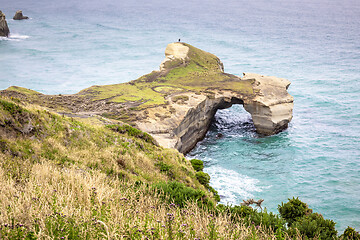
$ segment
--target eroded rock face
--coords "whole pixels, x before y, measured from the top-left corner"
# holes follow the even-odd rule
[[[189,47],[186,46],[178,43],[172,43],[168,45],[165,51],[165,58],[160,65],[160,71],[165,71],[172,65],[176,64],[180,64],[184,63],[187,59],[188,57]]]
[[[28,17],[27,16],[23,16],[23,14],[21,10],[18,10],[15,14],[13,18],[13,20],[21,20],[28,19]]]
[[[171,108],[174,113],[166,118],[161,119],[161,113],[164,112],[163,108],[153,108],[147,110],[149,117],[143,121],[136,121],[138,128],[151,134],[157,140],[159,144],[165,147],[178,149],[181,153],[187,153],[195,146],[197,142],[203,139],[210,126],[212,120],[217,110],[231,107],[234,104],[242,104],[251,115],[257,132],[263,135],[270,135],[275,134],[287,128],[288,124],[292,120],[293,97],[286,92],[290,82],[285,79],[264,76],[256,74],[244,73],[243,81],[252,80],[254,88],[258,90],[258,94],[254,96],[230,90],[213,90],[212,96],[193,93],[179,94],[179,96],[187,96],[188,101],[179,103],[171,100],[177,97],[173,95],[167,99]]]
[[[189,152],[205,135],[217,110],[231,107],[234,104],[242,104],[251,115],[257,132],[263,135],[270,135],[275,134],[287,128],[292,118],[293,102],[293,98],[287,91],[291,81],[281,78],[265,76],[259,74],[249,73],[244,73],[242,78],[237,77],[230,80],[236,83],[247,82],[251,82],[253,93],[251,94],[243,90],[231,89],[224,85],[224,90],[218,87],[214,88],[209,87],[211,94],[207,91],[199,93],[190,91],[191,92],[170,95],[166,99],[169,104],[168,108],[172,110],[172,114],[166,114],[163,107],[157,107],[146,110],[148,114],[147,118],[136,122],[138,128],[153,135],[160,145],[170,148],[175,148],[184,153]],[[164,62],[168,64],[177,59],[185,60],[191,56],[186,56],[189,52],[187,48],[178,43],[169,44],[165,52],[166,57],[159,70],[165,70],[166,66]],[[218,61],[221,72],[223,71],[223,67],[219,59]],[[186,99],[186,101],[172,101],[177,98]]]
[[[0,11],[0,36],[3,37],[8,37],[10,33],[6,20],[6,18],[5,14],[2,13],[2,11]]]
[[[287,127],[292,118],[293,97],[286,92],[291,82],[285,79],[244,72],[243,78],[224,72],[222,63],[216,56],[184,43],[171,43],[166,47],[164,60],[160,66],[160,70],[152,72],[128,83],[99,86],[93,86],[73,95],[52,96],[40,94],[33,91],[13,87],[2,93],[19,98],[25,98],[18,95],[24,94],[28,101],[70,112],[72,116],[84,117],[98,115],[109,117],[129,123],[152,135],[161,146],[176,149],[183,153],[190,151],[205,135],[217,110],[231,107],[234,104],[242,104],[251,115],[257,132],[263,135],[275,134]]]
[[[244,73],[244,79],[254,79],[254,88],[257,94],[254,98],[244,102],[244,108],[251,114],[257,132],[261,134],[270,135],[275,134],[287,128],[288,124],[292,120],[293,98],[287,91],[290,84],[290,81],[281,78],[265,76],[251,73]]]

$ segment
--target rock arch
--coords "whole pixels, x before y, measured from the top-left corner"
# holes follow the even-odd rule
[[[230,107],[234,104],[244,104],[243,100],[235,97],[228,98],[224,97],[220,97],[213,99],[206,99],[202,102],[195,108],[190,109],[178,127],[174,129],[174,135],[178,137],[178,140],[175,146],[180,152],[185,153],[189,152],[196,144],[196,143],[204,138],[218,109],[225,109]]]
[[[146,131],[153,135],[160,145],[176,149],[183,153],[189,152],[196,144],[200,140],[204,137],[217,110],[218,109],[231,107],[234,104],[242,104],[246,111],[250,113],[256,130],[259,134],[266,135],[275,134],[287,128],[288,124],[292,120],[293,98],[287,91],[291,81],[280,78],[251,73],[244,73],[242,78],[233,75],[224,73],[224,67],[220,60],[216,56],[211,55],[214,64],[205,69],[210,73],[198,81],[197,76],[191,75],[187,78],[193,78],[192,83],[194,85],[202,87],[201,91],[196,91],[182,92],[178,94],[172,94],[166,99],[174,113],[164,118],[157,118],[155,112],[159,115],[163,110],[157,107],[147,110],[147,118],[136,122],[137,126],[142,130]],[[210,55],[185,43],[173,43],[168,45],[165,51],[165,58],[160,67],[160,73],[170,71],[168,66],[174,65],[184,67],[190,64],[193,59],[197,65],[207,65],[211,60],[201,61]],[[178,96],[188,100],[181,102],[171,101]],[[222,80],[214,82],[214,76],[222,75]]]
[[[244,99],[230,91],[230,92],[221,91],[221,94],[217,92],[214,98],[207,98],[202,101],[195,107],[189,109],[178,126],[173,129],[173,136],[176,140],[174,147],[183,153],[187,153],[195,146],[197,142],[203,139],[206,134],[215,115],[218,109],[225,109],[230,107],[235,104],[239,104],[243,105],[244,109],[251,114],[252,119],[257,132],[262,135],[270,135],[275,134],[287,128],[288,124],[292,118],[293,102],[280,101],[272,105],[265,105],[264,102]],[[159,138],[155,134],[155,138],[159,139],[160,142],[164,142]]]
[[[264,135],[276,134],[287,127],[292,118],[293,98],[287,91],[290,83],[287,79],[272,77],[251,73],[245,73],[240,77],[224,72],[224,67],[219,58],[214,55],[182,42],[170,43],[165,50],[165,58],[159,69],[130,82],[112,85],[94,86],[83,90],[77,94],[60,96],[45,95],[24,89],[12,87],[1,93],[12,95],[19,92],[34,103],[38,102],[50,108],[58,107],[67,111],[73,116],[77,115],[82,117],[100,115],[124,121],[152,135],[161,146],[176,149],[183,153],[187,153],[204,137],[217,110],[221,108],[227,108],[235,104],[242,104],[246,110],[250,113],[257,132]]]

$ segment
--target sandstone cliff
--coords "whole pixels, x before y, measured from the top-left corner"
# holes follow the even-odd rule
[[[214,55],[203,51],[188,44],[178,42],[169,44],[165,51],[165,58],[159,69],[128,83],[100,86],[93,86],[74,95],[58,96],[45,95],[29,90],[16,87],[11,87],[0,94],[6,94],[55,109],[59,112],[64,112],[73,116],[85,117],[99,115],[116,119],[129,123],[151,134],[163,147],[175,148],[184,153],[190,151],[205,135],[217,109],[227,108],[234,104],[242,104],[251,115],[257,132],[264,135],[275,134],[287,127],[292,118],[293,97],[286,92],[290,84],[288,80],[275,77],[270,77],[257,74],[246,73],[241,77],[226,73],[220,60]]]
[[[3,37],[8,37],[10,33],[6,20],[5,14],[2,13],[2,11],[0,11],[0,36]]]

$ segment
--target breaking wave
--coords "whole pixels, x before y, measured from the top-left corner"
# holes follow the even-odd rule
[[[237,171],[230,170],[214,165],[206,168],[206,172],[210,175],[211,179],[211,184],[218,192],[221,198],[220,203],[225,204],[229,204],[236,205],[240,204],[239,199],[245,200],[254,197],[253,193],[257,192],[261,192],[265,189],[269,188],[271,186],[260,186],[260,181],[254,178],[249,177],[236,172]]]
[[[15,34],[11,34],[11,32],[8,38],[6,37],[0,37],[0,40],[3,41],[19,41],[24,40],[29,38],[29,36],[25,35]]]

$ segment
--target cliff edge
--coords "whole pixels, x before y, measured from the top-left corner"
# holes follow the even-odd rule
[[[183,153],[187,153],[204,137],[217,110],[230,107],[234,104],[242,104],[251,115],[257,132],[264,135],[276,134],[287,127],[292,118],[293,98],[287,91],[290,84],[289,80],[250,73],[246,73],[241,77],[226,73],[220,59],[210,53],[201,50],[185,43],[178,42],[169,44],[165,51],[165,58],[161,64],[159,69],[130,82],[121,84],[98,86],[93,86],[73,95],[46,95],[30,90],[17,87],[11,87],[1,92],[2,95],[10,95],[30,102],[39,104],[71,116],[87,117],[96,115],[100,115],[129,123],[150,134],[164,147],[175,148]]]

